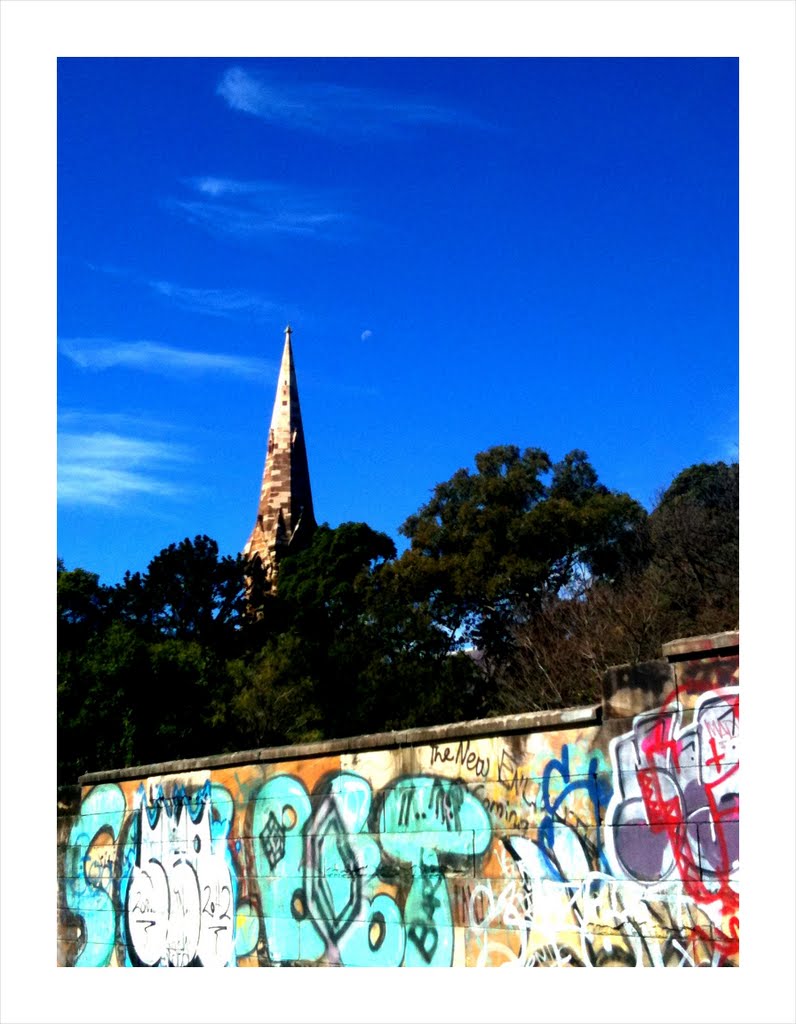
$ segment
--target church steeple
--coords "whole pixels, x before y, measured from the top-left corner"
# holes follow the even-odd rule
[[[291,341],[292,330],[289,324],[286,328],[283,352],[269,434],[256,521],[243,553],[247,556],[259,555],[272,581],[275,577],[279,560],[288,550],[296,550],[309,540],[316,525],[313,508],[308,466]]]

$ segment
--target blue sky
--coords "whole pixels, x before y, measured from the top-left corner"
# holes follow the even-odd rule
[[[291,324],[316,511],[320,522],[364,521],[392,536],[438,484],[494,443],[542,447],[556,460],[573,448],[586,449],[602,481],[649,506],[678,471],[693,463],[738,457],[738,62],[729,59],[69,59],[58,61],[58,552],[69,568],[82,565],[112,584],[173,541],[206,532],[229,554],[241,549],[253,524],[285,324]]]

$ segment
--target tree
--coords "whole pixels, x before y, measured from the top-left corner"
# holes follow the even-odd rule
[[[154,703],[143,701],[142,687],[147,689],[150,677],[146,646],[133,629],[118,621],[111,621],[86,638],[84,645],[58,652],[58,782],[75,782],[79,774],[134,764],[137,760],[138,741],[147,731]],[[139,705],[150,712],[139,711]]]
[[[555,465],[543,450],[505,445],[491,448],[475,456],[476,473],[460,468],[449,480],[436,486],[430,501],[404,523],[400,532],[410,539],[411,546],[398,563],[415,599],[428,601],[436,619],[461,646],[474,645],[483,650],[493,665],[508,656],[513,644],[513,631],[571,583],[577,572],[584,569],[596,577],[610,579],[621,575],[632,561],[635,529],[645,516],[643,508],[627,495],[613,492],[600,483],[585,453],[576,449]]]
[[[475,471],[458,469],[401,528],[411,545],[399,559],[392,539],[360,522],[318,527],[308,547],[281,560],[276,593],[269,592],[260,561],[220,555],[216,542],[204,535],[170,545],[153,558],[144,573],[127,573],[122,584],[106,588],[92,572],[58,565],[58,779],[72,781],[83,772],[251,747],[430,725],[492,714],[597,701],[604,672],[608,665],[656,657],[666,639],[738,626],[738,465],[692,465],[676,477],[649,517],[635,500],[602,484],[584,452],[575,449],[556,464],[540,449],[499,446],[475,455]],[[478,661],[464,652],[476,645]]]
[[[660,589],[676,635],[716,632],[737,627],[739,610],[739,464],[717,462],[696,464],[679,473],[661,497],[649,520],[649,534],[652,551],[649,570]]]
[[[392,572],[396,551],[392,539],[362,523],[345,523],[335,529],[320,525],[307,549],[283,560],[280,564],[277,595],[271,611],[280,625],[257,658],[235,666],[238,688],[233,703],[234,712],[250,743],[306,740],[351,735],[445,721],[453,709],[470,712],[468,701],[477,673],[470,658],[450,658],[448,637],[433,623],[427,607],[405,599],[401,578]]]
[[[622,571],[607,580],[585,577],[565,594],[556,595],[515,632],[515,650],[500,668],[496,705],[503,712],[599,701],[603,674],[610,665],[642,662],[660,657],[662,644],[673,638],[738,628],[738,464],[698,464],[683,470],[661,496],[651,516],[638,522],[634,537],[626,543]]]
[[[290,630],[273,637],[257,656],[250,660],[236,660],[229,667],[235,685],[230,723],[243,748],[314,741],[324,738],[324,725],[317,699],[317,681],[313,678],[310,652],[302,637]]]
[[[502,714],[595,703],[601,701],[604,672],[612,665],[641,662],[659,657],[662,643],[672,635],[666,633],[666,618],[660,593],[647,574],[642,573],[619,583],[584,579],[580,586],[572,587],[566,595],[553,598],[531,618],[516,629],[512,654],[498,669],[495,688],[495,709]]]
[[[150,635],[196,641],[206,648],[225,654],[235,647],[248,613],[252,580],[262,586],[262,570],[258,561],[253,562],[240,556],[219,556],[218,542],[204,535],[197,535],[192,542],[188,537],[178,544],[172,543],[151,560],[145,573],[126,574],[123,583],[115,589],[112,599],[120,616],[149,629]]]
[[[231,726],[246,744],[310,741],[331,735],[352,734],[362,725],[364,708],[358,688],[363,662],[368,656],[367,626],[369,593],[373,576],[386,561],[395,557],[393,540],[362,523],[345,523],[335,529],[319,525],[306,549],[284,557],[280,563],[277,591],[267,607],[269,635],[257,655],[237,660],[230,668],[235,682]]]
[[[253,592],[262,603],[262,567],[239,557],[219,557],[217,542],[204,535],[167,547],[152,559],[145,573],[126,574],[123,583],[113,587],[100,586],[97,576],[80,568],[69,572],[59,563],[58,588],[59,637],[58,670],[59,776],[71,779],[81,772],[192,756],[229,749],[227,741],[236,735],[227,718],[235,684],[228,661],[260,649],[270,633],[264,621],[249,614]]]
[[[359,619],[363,610],[362,598],[374,576],[381,566],[396,556],[395,544],[387,535],[373,530],[365,523],[347,522],[334,529],[325,524],[317,528],[309,546],[298,554],[284,558],[280,565],[278,581],[278,598],[280,603],[289,607],[291,623],[298,627],[329,629],[351,628]]]
[[[57,575],[58,651],[64,652],[84,645],[90,636],[96,633],[107,616],[109,595],[108,588],[100,585],[98,575],[79,568],[70,571],[66,569],[62,559],[58,559]]]

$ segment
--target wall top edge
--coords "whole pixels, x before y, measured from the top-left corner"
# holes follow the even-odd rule
[[[662,645],[662,653],[664,657],[669,658],[690,654],[711,653],[733,649],[737,652],[739,645],[739,631],[729,631],[715,634],[677,639]]]
[[[219,769],[254,763],[265,763],[375,750],[392,749],[445,742],[450,740],[487,735],[500,735],[535,730],[600,724],[602,704],[524,713],[441,725],[328,740],[312,743],[266,748],[83,774],[77,782],[83,786],[163,775],[179,774],[211,769]]]

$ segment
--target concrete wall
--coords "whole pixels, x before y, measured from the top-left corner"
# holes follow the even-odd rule
[[[667,644],[661,661],[609,671],[602,705],[117,771],[82,777],[80,789],[59,794],[59,964],[71,966],[268,966],[276,963],[329,966],[737,965],[738,961],[738,634],[723,634]]]

